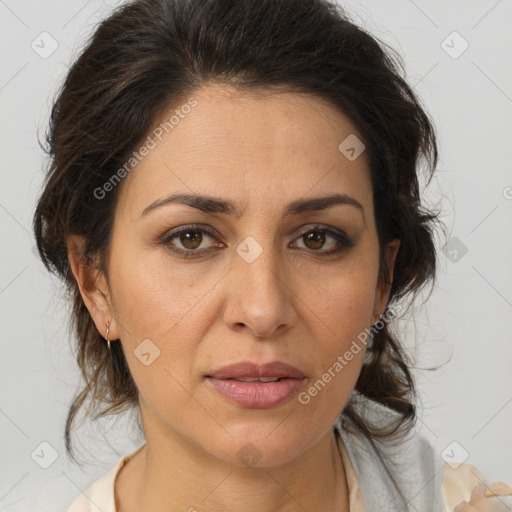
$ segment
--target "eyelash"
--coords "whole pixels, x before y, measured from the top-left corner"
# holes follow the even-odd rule
[[[191,249],[187,250],[179,249],[170,247],[170,242],[174,239],[185,233],[192,232],[198,232],[205,233],[214,239],[216,235],[207,229],[198,225],[188,225],[176,231],[168,233],[162,239],[161,243],[174,253],[178,254],[184,258],[195,258],[200,256],[211,249],[195,250]],[[317,252],[322,257],[328,257],[337,254],[346,249],[354,246],[354,242],[346,234],[318,226],[312,226],[299,234],[298,239],[311,232],[318,232],[330,236],[340,243],[341,247],[324,252]],[[317,251],[311,250],[308,252],[316,253]]]

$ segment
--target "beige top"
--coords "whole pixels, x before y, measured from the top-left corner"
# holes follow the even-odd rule
[[[465,463],[455,468],[446,463],[444,467],[444,472],[442,484],[442,493],[446,512],[458,512],[503,512],[512,510],[512,499],[502,497],[512,497],[512,487],[502,482],[496,482],[482,486],[484,478],[474,465]],[[116,477],[120,470],[144,445],[142,445],[130,454],[120,459],[113,468],[97,480],[75,500],[67,512],[116,512],[114,496],[114,485]],[[349,494],[350,512],[365,512],[361,494],[354,470],[341,436],[336,436],[345,471]]]

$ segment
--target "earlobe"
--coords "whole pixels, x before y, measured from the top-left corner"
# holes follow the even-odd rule
[[[90,314],[100,334],[105,337],[107,323],[110,323],[109,330],[109,339],[118,339],[116,326],[113,320],[114,314],[108,292],[108,284],[103,274],[96,264],[92,266],[88,264],[83,256],[84,254],[85,241],[83,237],[76,235],[70,235],[67,240],[68,253],[68,257],[70,268],[79,288],[82,299]]]

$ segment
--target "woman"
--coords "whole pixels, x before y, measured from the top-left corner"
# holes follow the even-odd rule
[[[73,320],[78,343],[77,357],[86,385],[71,406],[66,427],[66,447],[72,456],[72,428],[83,405],[96,416],[139,407],[146,442],[78,497],[68,511],[263,511],[501,510],[512,490],[501,482],[488,487],[474,465],[447,465],[413,429],[416,416],[414,383],[400,341],[389,325],[407,295],[416,293],[435,276],[436,258],[432,232],[438,215],[421,207],[417,175],[423,160],[430,178],[438,160],[434,126],[400,73],[398,63],[371,36],[350,22],[338,6],[321,0],[137,0],[120,7],[102,23],[71,69],[53,108],[48,144],[52,164],[33,220],[38,247],[45,265],[64,279],[74,298]]]

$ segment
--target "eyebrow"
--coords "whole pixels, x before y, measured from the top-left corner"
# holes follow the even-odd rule
[[[188,194],[174,194],[166,198],[156,200],[144,209],[141,214],[141,218],[157,208],[173,203],[183,204],[200,210],[209,213],[217,213],[235,216],[238,218],[242,215],[233,201],[227,199],[209,196]],[[364,209],[360,202],[353,198],[345,194],[335,194],[327,196],[296,200],[287,205],[283,213],[283,218],[289,216],[311,211],[319,211],[324,210],[336,205],[349,205],[358,208],[361,212],[366,224]]]

